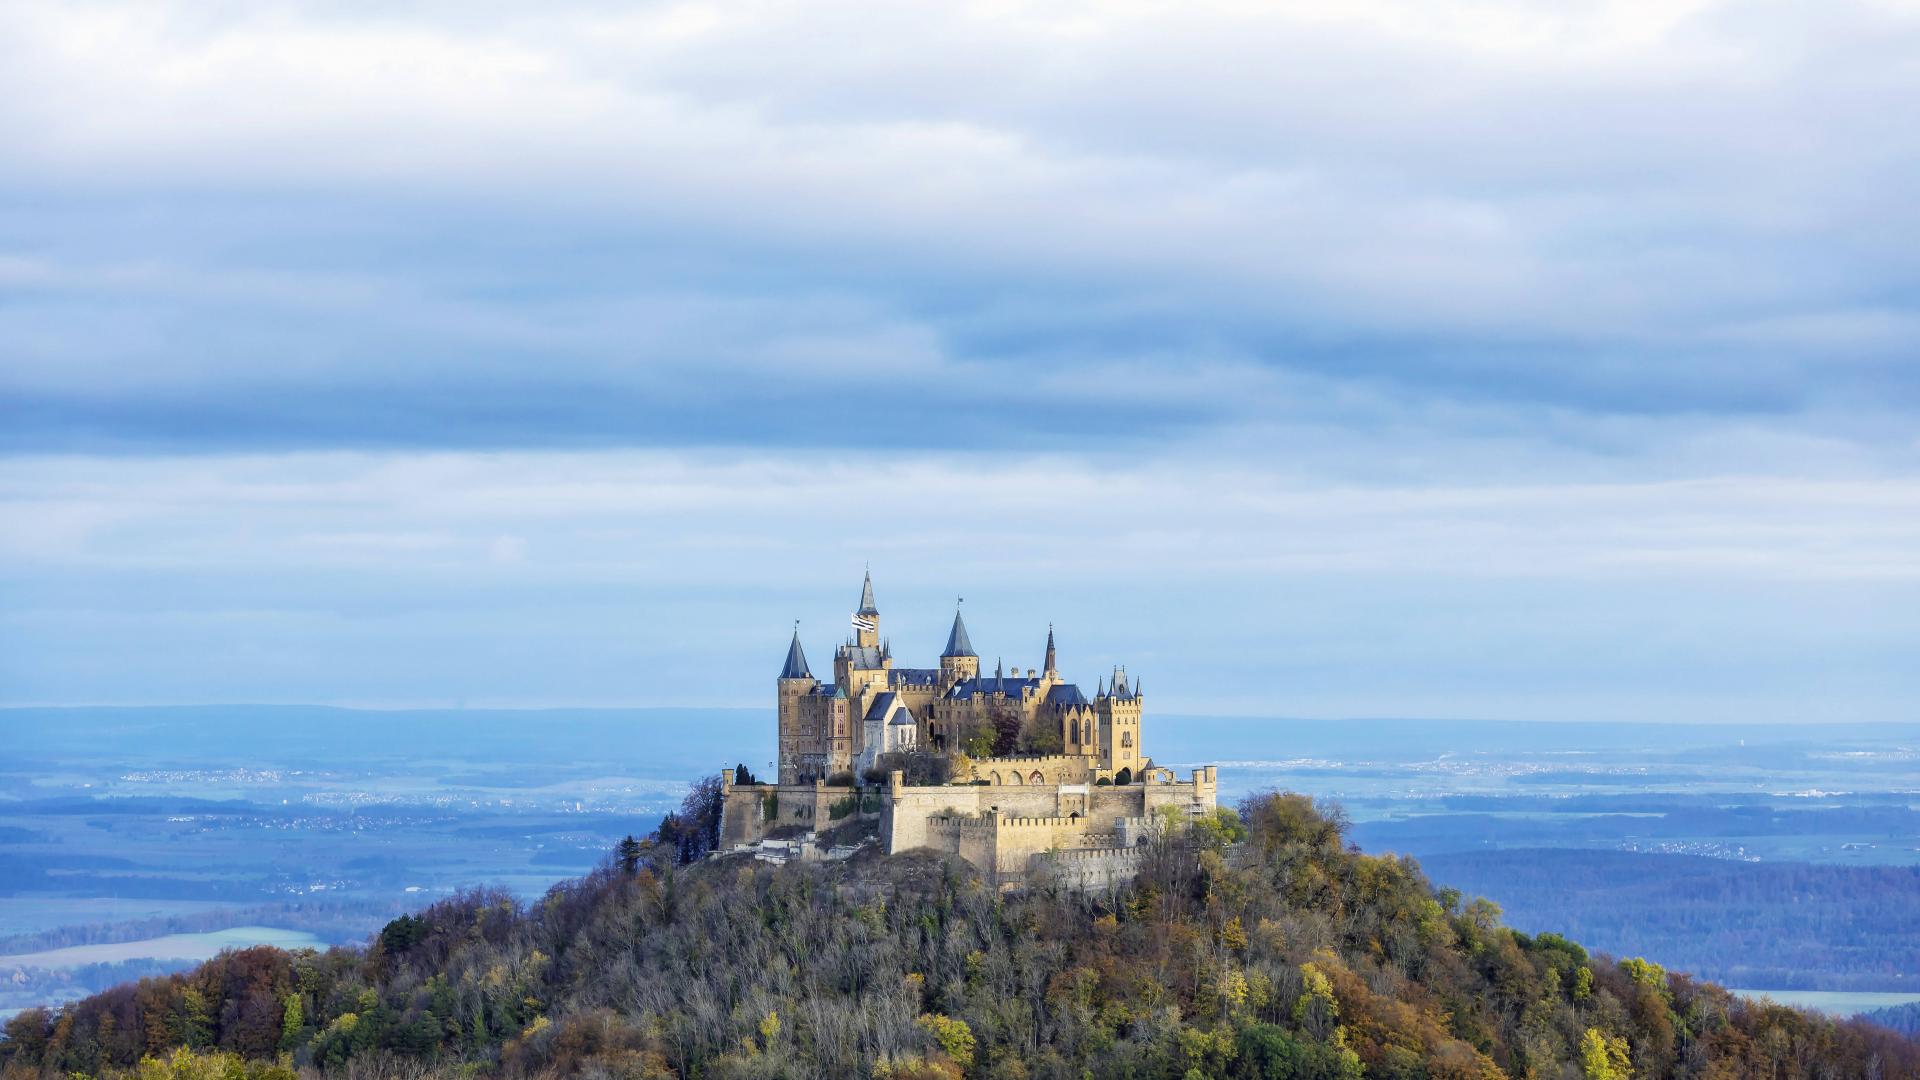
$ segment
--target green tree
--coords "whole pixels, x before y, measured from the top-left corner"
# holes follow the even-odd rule
[[[184,1041],[187,1047],[193,1049],[203,1049],[211,1046],[213,1041],[213,1023],[205,996],[197,988],[189,987],[181,993]]]
[[[643,845],[630,833],[616,845],[616,858],[620,869],[623,874],[631,876],[638,872],[643,852]]]
[[[1245,841],[1248,832],[1235,810],[1222,807],[1217,809],[1212,815],[1206,815],[1193,819],[1192,827],[1196,840],[1204,847],[1217,850]]]
[[[993,756],[995,743],[995,731],[989,723],[975,723],[968,728],[960,739],[960,749],[968,758],[981,759]]]
[[[1315,963],[1309,962],[1301,966],[1303,991],[1294,1005],[1293,1020],[1316,1039],[1325,1039],[1333,1034],[1339,1015],[1339,1006],[1329,979]]]
[[[300,1046],[302,1032],[305,1025],[303,1000],[299,992],[287,994],[284,1004],[280,1044],[281,1050],[290,1051]]]
[[[1660,965],[1641,958],[1631,958],[1620,961],[1619,967],[1634,983],[1664,993],[1666,992],[1666,972]]]
[[[916,1023],[928,1032],[946,1055],[963,1070],[970,1068],[974,1060],[975,1048],[975,1038],[969,1025],[963,1020],[939,1014],[923,1014],[917,1019]]]
[[[1629,1050],[1625,1039],[1607,1034],[1596,1028],[1587,1028],[1581,1037],[1580,1052],[1582,1073],[1585,1080],[1629,1080],[1631,1073]]]

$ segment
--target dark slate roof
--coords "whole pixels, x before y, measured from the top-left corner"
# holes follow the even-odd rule
[[[1046,700],[1050,704],[1061,707],[1078,706],[1084,706],[1089,703],[1077,685],[1061,683],[1054,686],[1049,690]]]
[[[897,695],[891,692],[882,692],[875,697],[865,716],[866,720],[885,719],[898,700]]]
[[[890,722],[890,726],[917,726],[917,721],[909,709],[902,703]]]
[[[873,669],[882,667],[885,652],[878,646],[844,645],[842,649],[850,659],[850,666],[857,669]]]
[[[796,629],[779,679],[804,679],[812,677]]]
[[[957,610],[947,644],[942,654],[942,658],[959,657],[976,657],[960,613]]]
[[[1010,698],[1020,698],[1023,688],[1036,687],[1040,681],[1039,677],[1029,678],[1004,677],[996,675],[975,678],[956,684],[949,696],[960,698],[970,698],[976,695],[988,695],[1002,692]]]
[[[940,669],[923,669],[895,668],[890,671],[889,684],[893,686],[932,686],[937,684],[940,676]]]
[[[860,603],[860,607],[856,614],[867,616],[875,616],[879,614],[875,605],[870,572],[864,578]]]
[[[820,683],[808,692],[814,696],[831,697],[845,697],[845,691],[836,684]]]

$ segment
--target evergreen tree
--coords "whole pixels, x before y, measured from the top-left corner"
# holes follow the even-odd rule
[[[620,841],[616,849],[617,862],[623,874],[630,876],[636,874],[639,868],[643,849],[642,843],[630,834]]]

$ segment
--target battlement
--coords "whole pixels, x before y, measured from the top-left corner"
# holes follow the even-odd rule
[[[933,815],[924,819],[927,826],[966,830],[991,830],[997,827],[998,818],[990,812],[976,815]]]
[[[994,786],[1029,786],[1038,784],[1085,783],[1094,779],[1100,772],[1098,759],[1092,755],[1060,754],[1011,756],[978,759],[972,762],[970,778]]]
[[[1082,823],[1077,818],[1057,816],[1045,817],[1025,817],[1005,816],[998,819],[1002,827],[1010,829],[1035,828],[1070,828],[1077,827]]]
[[[1061,849],[1044,853],[1043,857],[1051,861],[1066,863],[1082,863],[1109,860],[1118,857],[1138,857],[1142,852],[1136,848],[1107,845],[1105,846]]]
[[[989,810],[974,814],[935,814],[925,818],[927,824],[956,828],[987,829],[1038,829],[1077,828],[1085,823],[1080,819],[1072,816],[1027,816],[1001,815]]]

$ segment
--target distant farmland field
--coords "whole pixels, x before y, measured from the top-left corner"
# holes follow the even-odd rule
[[[309,932],[261,926],[247,926],[203,933],[177,934],[126,942],[79,945],[37,952],[0,956],[0,971],[15,968],[55,969],[136,960],[175,960],[198,961],[211,958],[224,949],[246,947],[265,944],[287,949],[326,948],[325,942]]]

